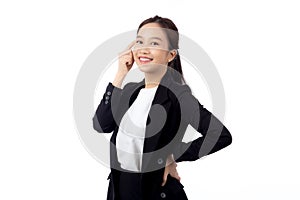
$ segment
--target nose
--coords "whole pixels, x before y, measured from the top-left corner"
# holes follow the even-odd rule
[[[135,44],[132,48],[132,50],[137,52],[138,53],[144,54],[149,53],[149,46],[145,44]]]
[[[142,47],[138,49],[138,52],[141,54],[148,54],[149,52],[149,48],[147,47]]]

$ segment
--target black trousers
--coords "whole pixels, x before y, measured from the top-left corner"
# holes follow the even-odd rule
[[[120,200],[141,200],[142,198],[141,179],[141,173],[133,173],[121,171],[120,176],[120,186],[119,188]]]

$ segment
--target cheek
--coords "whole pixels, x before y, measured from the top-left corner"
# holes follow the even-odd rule
[[[168,59],[167,60],[167,56],[168,54],[164,51],[156,51],[155,54],[155,58],[156,60],[161,62],[162,63],[166,63]]]
[[[158,59],[161,63],[165,63],[166,60],[164,56],[160,55],[159,54]]]

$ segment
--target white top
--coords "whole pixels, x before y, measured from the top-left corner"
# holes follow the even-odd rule
[[[136,99],[124,115],[121,121],[116,139],[117,154],[118,160],[121,164],[121,168],[132,171],[141,172],[143,148],[147,118],[151,107],[154,96],[158,86],[151,88],[142,88],[139,93]]]

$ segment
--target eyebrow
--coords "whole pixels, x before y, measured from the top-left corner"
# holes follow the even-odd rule
[[[162,39],[158,37],[150,37],[150,39],[156,39],[162,41]],[[137,38],[143,38],[143,37],[138,35]]]

